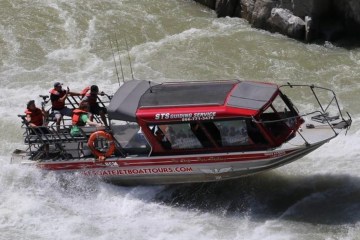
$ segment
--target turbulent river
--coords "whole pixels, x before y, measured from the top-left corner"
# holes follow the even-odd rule
[[[0,239],[205,239],[360,239],[360,102],[360,49],[335,47],[332,43],[314,44],[304,44],[277,34],[273,34],[252,28],[244,20],[227,18],[217,19],[214,12],[189,0],[164,0],[154,1],[106,0],[102,1],[66,0],[0,0],[0,85],[2,93],[0,97]],[[158,81],[177,81],[231,79],[241,78],[282,84],[289,82],[321,85],[335,90],[343,108],[351,112],[354,123],[347,136],[343,134],[309,155],[289,165],[261,174],[237,180],[217,183],[170,186],[132,187],[115,186],[98,180],[58,174],[10,164],[11,152],[17,148],[23,148],[18,114],[23,114],[27,101],[34,99],[40,104],[39,94],[47,94],[54,82],[59,81],[74,91],[79,91],[87,85],[96,84],[107,93],[114,93],[119,85],[116,73],[109,38],[112,42],[118,69],[121,58],[126,81],[132,78],[126,44],[127,39],[134,78]],[[306,100],[299,94],[294,98],[306,105]]]

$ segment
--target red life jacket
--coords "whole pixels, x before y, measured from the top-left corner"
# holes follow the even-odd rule
[[[59,99],[63,97],[66,93],[66,91],[63,91],[59,92],[55,89],[52,89],[48,92],[53,95],[59,96],[58,100],[55,101],[52,101],[52,106],[53,110],[60,110],[64,108],[65,106],[65,101],[63,102],[59,101]]]
[[[83,98],[86,94],[91,88],[92,87],[88,86],[85,88],[80,92],[81,96],[83,96]]]
[[[42,111],[38,108],[37,108],[34,110],[26,109],[25,112],[28,116],[29,114],[31,119],[30,123],[31,123],[37,126],[42,126],[43,124],[43,115]]]
[[[75,126],[75,125],[80,126],[85,126],[86,124],[86,122],[81,121],[81,118],[80,118],[82,114],[86,114],[89,112],[79,109],[75,109],[73,110],[72,121],[72,125]]]

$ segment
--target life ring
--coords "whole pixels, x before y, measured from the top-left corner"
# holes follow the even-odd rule
[[[100,159],[103,159],[110,156],[114,153],[115,149],[115,144],[113,136],[107,132],[103,131],[96,131],[90,135],[88,142],[87,141],[88,146],[94,155]],[[100,150],[96,149],[94,143],[101,138],[106,139],[108,142],[109,147],[108,148],[106,152],[98,151]]]

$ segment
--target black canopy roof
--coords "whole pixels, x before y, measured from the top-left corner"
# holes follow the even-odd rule
[[[138,108],[157,107],[184,106],[222,105],[226,105],[239,108],[258,110],[268,102],[278,89],[276,85],[253,82],[242,82],[238,80],[203,82],[190,82],[168,83],[158,84],[153,82],[141,80],[132,80],[125,83],[117,90],[108,107],[109,118],[127,121],[136,121],[136,112]],[[228,96],[227,102],[225,102]]]
[[[140,98],[149,88],[149,82],[145,81],[137,80],[132,80],[124,83],[117,91],[114,95],[108,107],[108,115],[110,119],[113,119],[136,122],[136,112],[138,108]]]

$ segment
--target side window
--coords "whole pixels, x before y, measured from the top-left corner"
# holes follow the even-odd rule
[[[159,125],[149,126],[155,136],[165,149],[191,149],[202,148],[202,144],[200,142],[191,130],[190,123],[178,123],[180,124],[163,125]]]
[[[140,126],[136,123],[120,121],[116,120],[112,120],[111,123],[113,134],[115,138],[120,144],[124,149],[135,149],[133,148],[142,149],[150,149],[148,142],[143,133],[141,130]]]
[[[222,146],[233,146],[248,145],[252,143],[248,135],[247,129],[246,120],[231,120],[229,121],[218,121],[214,122],[218,129],[219,129],[221,138]]]
[[[155,137],[158,142],[166,149],[172,149],[172,144],[169,140],[170,136],[169,135],[169,126],[167,125],[149,125],[149,127],[152,133]]]
[[[234,120],[229,120],[206,122],[185,122],[173,124],[169,124],[149,125],[150,130],[160,144],[166,149],[202,149],[215,148],[215,146],[222,147],[230,147],[254,145],[254,142],[266,144],[266,141],[256,126],[250,126],[251,119],[232,119]]]

